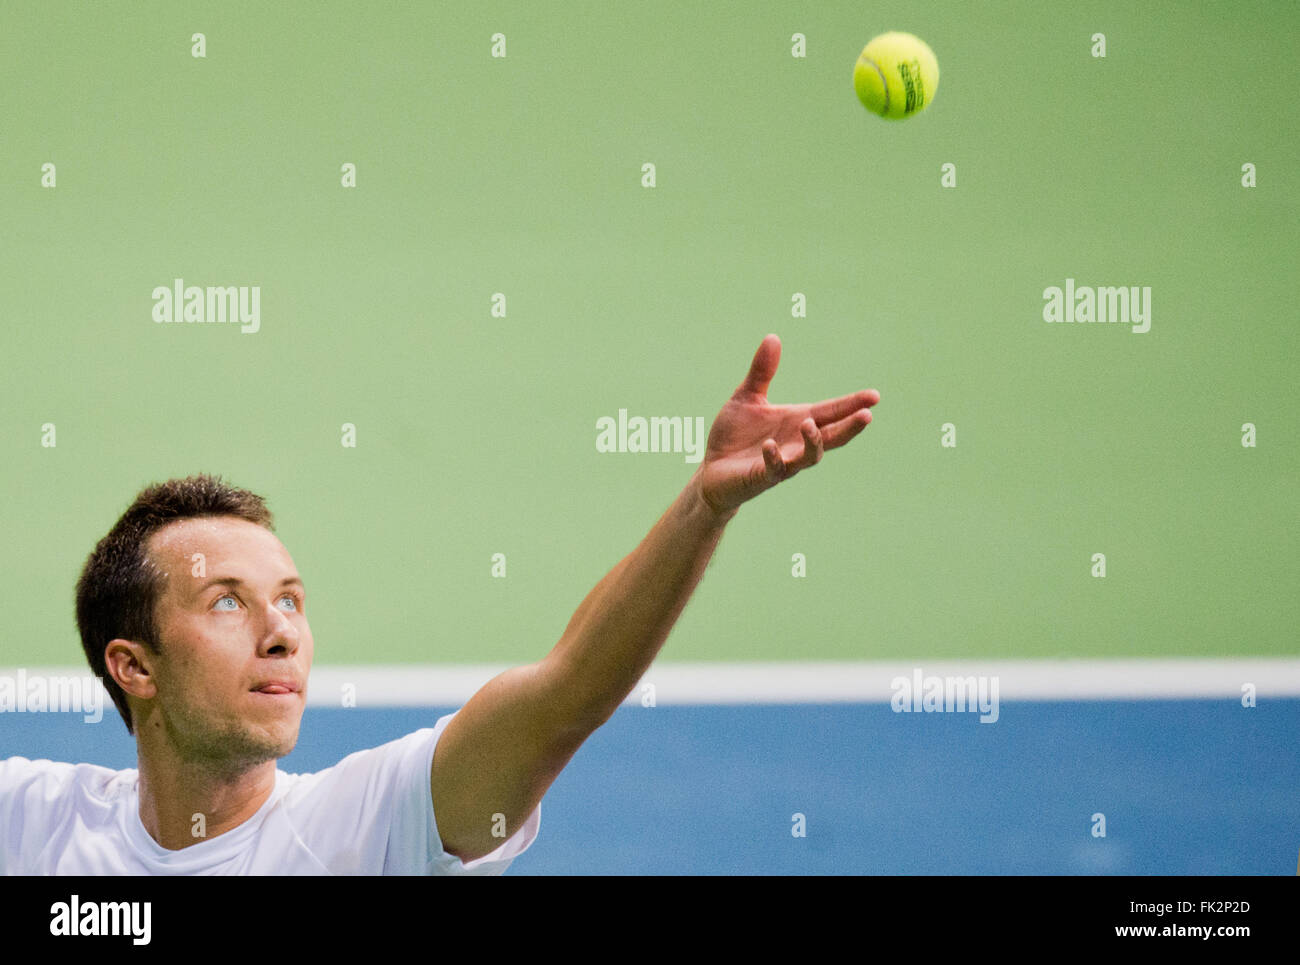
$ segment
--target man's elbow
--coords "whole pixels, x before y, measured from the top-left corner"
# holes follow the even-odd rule
[[[572,744],[575,751],[593,732],[609,721],[628,695],[623,689],[609,687],[605,681],[590,681],[580,669],[569,666],[553,654],[536,665],[540,688],[545,695],[544,704],[549,712],[545,716],[559,743],[566,746]]]

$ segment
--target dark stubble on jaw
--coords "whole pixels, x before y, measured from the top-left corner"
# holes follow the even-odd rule
[[[226,722],[215,724],[185,707],[166,707],[163,714],[163,724],[169,740],[183,759],[201,766],[211,773],[225,777],[233,777],[254,767],[286,756],[297,743],[297,728],[290,737],[278,737],[258,732],[254,725]]]

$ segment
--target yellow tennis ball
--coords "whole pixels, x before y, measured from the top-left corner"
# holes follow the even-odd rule
[[[853,76],[855,90],[859,99],[869,110],[888,119],[902,119],[920,112],[934,99],[939,80],[939,67],[934,53],[926,43],[912,34],[903,32],[888,32],[875,37],[865,46],[856,63]]]

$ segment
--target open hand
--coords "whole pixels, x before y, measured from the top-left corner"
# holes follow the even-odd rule
[[[843,446],[855,437],[873,420],[870,410],[881,398],[876,390],[865,390],[814,404],[772,405],[765,398],[780,361],[780,337],[770,333],[761,342],[745,379],[715,418],[708,437],[704,456],[695,478],[701,495],[707,505],[719,515],[732,515],[742,503],[820,461],[824,452]]]

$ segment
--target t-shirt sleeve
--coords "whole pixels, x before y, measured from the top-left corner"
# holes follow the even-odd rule
[[[540,804],[518,830],[493,853],[467,863],[445,851],[437,831],[430,784],[430,772],[436,743],[454,714],[441,717],[433,728],[425,728],[379,747],[354,753],[333,767],[315,774],[296,777],[284,800],[300,837],[313,854],[335,874],[435,875],[440,874],[488,875],[504,873],[512,861],[532,844],[540,828]]]
[[[444,850],[437,831],[430,782],[430,775],[436,742],[455,715],[451,714],[439,719],[434,728],[416,733],[427,736],[417,743],[416,762],[410,771],[411,783],[395,808],[393,827],[394,838],[400,844],[403,840],[398,835],[409,835],[408,844],[394,849],[395,870],[385,872],[392,874],[491,875],[503,873],[514,859],[528,848],[536,838],[540,825],[540,804],[517,831],[490,854],[466,863]],[[418,853],[416,844],[423,844],[429,862],[422,868],[406,868],[400,856]]]

